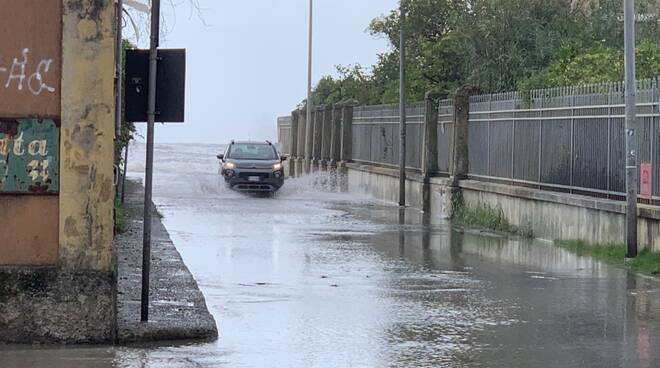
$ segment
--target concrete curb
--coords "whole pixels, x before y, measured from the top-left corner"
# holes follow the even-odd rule
[[[208,341],[217,339],[218,333],[215,321],[207,308],[204,297],[195,280],[183,261],[158,215],[153,216],[151,276],[150,321],[146,324],[140,322],[140,308],[142,241],[143,186],[139,182],[129,180],[126,184],[125,206],[126,210],[126,230],[116,236],[114,243],[117,259],[118,284],[117,299],[117,332],[116,343],[121,344],[176,340],[187,340],[196,339]]]

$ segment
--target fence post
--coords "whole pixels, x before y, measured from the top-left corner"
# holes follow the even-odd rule
[[[489,176],[491,175],[491,133],[493,112],[492,106],[492,102],[493,94],[489,94],[488,118],[487,125],[487,141],[486,145],[487,155],[487,160],[486,175]]]
[[[534,97],[540,100],[540,107],[541,109],[540,114],[540,118],[541,118],[538,122],[538,171],[537,175],[538,189],[542,189],[541,182],[542,184],[543,162],[543,121],[545,110],[545,93],[542,94],[537,90]]]
[[[450,174],[454,187],[461,180],[467,177],[469,167],[468,144],[469,100],[470,96],[478,93],[478,87],[469,85],[459,88],[456,92],[454,100],[454,121],[453,144],[452,161],[450,170]]]
[[[574,178],[575,150],[574,146],[575,124],[575,97],[577,92],[573,86],[571,89],[571,101],[570,105],[571,109],[570,135],[570,155],[571,159],[570,166],[570,193],[573,194]]]
[[[437,139],[439,94],[432,92],[425,93],[424,128],[424,135],[422,157],[423,189],[422,187],[422,209],[425,213],[429,212],[431,203],[430,182],[430,178],[438,172],[438,141]]]
[[[298,131],[299,117],[298,110],[291,111],[290,143],[290,150],[288,159],[289,175],[291,177],[295,177],[296,174],[294,158],[296,154],[297,150],[297,139]]]
[[[658,89],[657,82],[657,78],[652,79],[652,96],[651,98],[654,103],[652,105],[651,130],[650,148],[651,158],[651,163],[652,173],[656,173],[658,169],[657,156],[657,150],[656,145],[658,144],[657,133],[656,129],[657,121],[655,115],[657,111],[656,108],[660,108],[658,105],[657,90]],[[652,187],[652,196],[660,196],[660,192],[654,190]],[[657,187],[657,180],[652,180],[652,185]],[[652,248],[653,244],[650,245]]]
[[[340,161],[338,164],[338,173],[339,187],[341,192],[348,192],[348,170],[347,163],[352,161],[352,133],[353,113],[354,107],[359,103],[354,100],[349,100],[341,103],[341,116],[340,131],[339,135],[340,139],[339,157]]]
[[[612,85],[608,83],[608,99],[607,106],[608,104],[607,131],[607,185],[606,183],[607,191],[607,198],[610,199],[611,183],[611,163],[612,149],[611,145],[612,137],[611,130],[612,132],[612,107],[613,103],[612,94]]]

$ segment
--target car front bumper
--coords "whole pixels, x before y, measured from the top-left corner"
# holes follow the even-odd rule
[[[222,170],[222,175],[226,183],[234,190],[248,192],[274,192],[280,189],[284,183],[284,174],[282,170],[275,172],[271,170],[246,170],[237,169],[233,170]],[[276,173],[280,173],[278,178]]]

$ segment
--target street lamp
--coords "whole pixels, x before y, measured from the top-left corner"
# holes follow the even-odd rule
[[[311,157],[311,145],[308,143],[311,136],[312,118],[312,55],[313,9],[313,0],[309,0],[309,19],[308,42],[308,76],[306,110],[306,122],[305,157],[308,161]]]

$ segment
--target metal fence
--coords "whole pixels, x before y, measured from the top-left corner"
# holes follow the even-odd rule
[[[291,140],[292,136],[291,134],[292,120],[292,116],[285,116],[283,117],[278,117],[277,122],[277,128],[279,149],[281,153],[292,154],[291,149]]]
[[[352,132],[352,140],[353,160],[357,162],[376,164],[387,166],[399,166],[399,144],[400,140],[399,119],[399,105],[393,105],[357,106],[353,111]],[[424,103],[418,103],[406,108],[407,115],[406,138],[406,166],[411,169],[421,170],[422,164],[422,158],[424,135]]]
[[[541,188],[613,197],[625,195],[624,83],[613,83],[586,86],[538,90],[527,93],[505,93],[470,97],[469,132],[468,138],[469,152],[469,174],[471,178],[487,180],[503,180],[514,184],[535,186]],[[651,163],[653,168],[653,200],[660,200],[660,128],[660,112],[658,104],[658,80],[638,81],[637,127],[638,159],[639,163]]]
[[[560,191],[619,199],[625,196],[625,180],[624,83],[609,83],[585,86],[471,96],[469,102],[468,137],[468,174],[471,179],[503,182],[548,190]],[[352,119],[352,161],[392,167],[399,167],[399,105],[376,105],[354,107]],[[651,201],[655,204],[660,200],[660,96],[658,79],[638,81],[637,128],[638,162],[652,165]],[[454,143],[455,110],[453,98],[438,102],[437,147],[438,175],[448,175],[452,170]],[[407,107],[407,139],[406,166],[410,169],[421,170],[424,157],[425,107],[423,102]],[[278,134],[283,152],[291,154],[291,117],[278,119]],[[303,137],[305,124],[300,124],[297,135]]]

